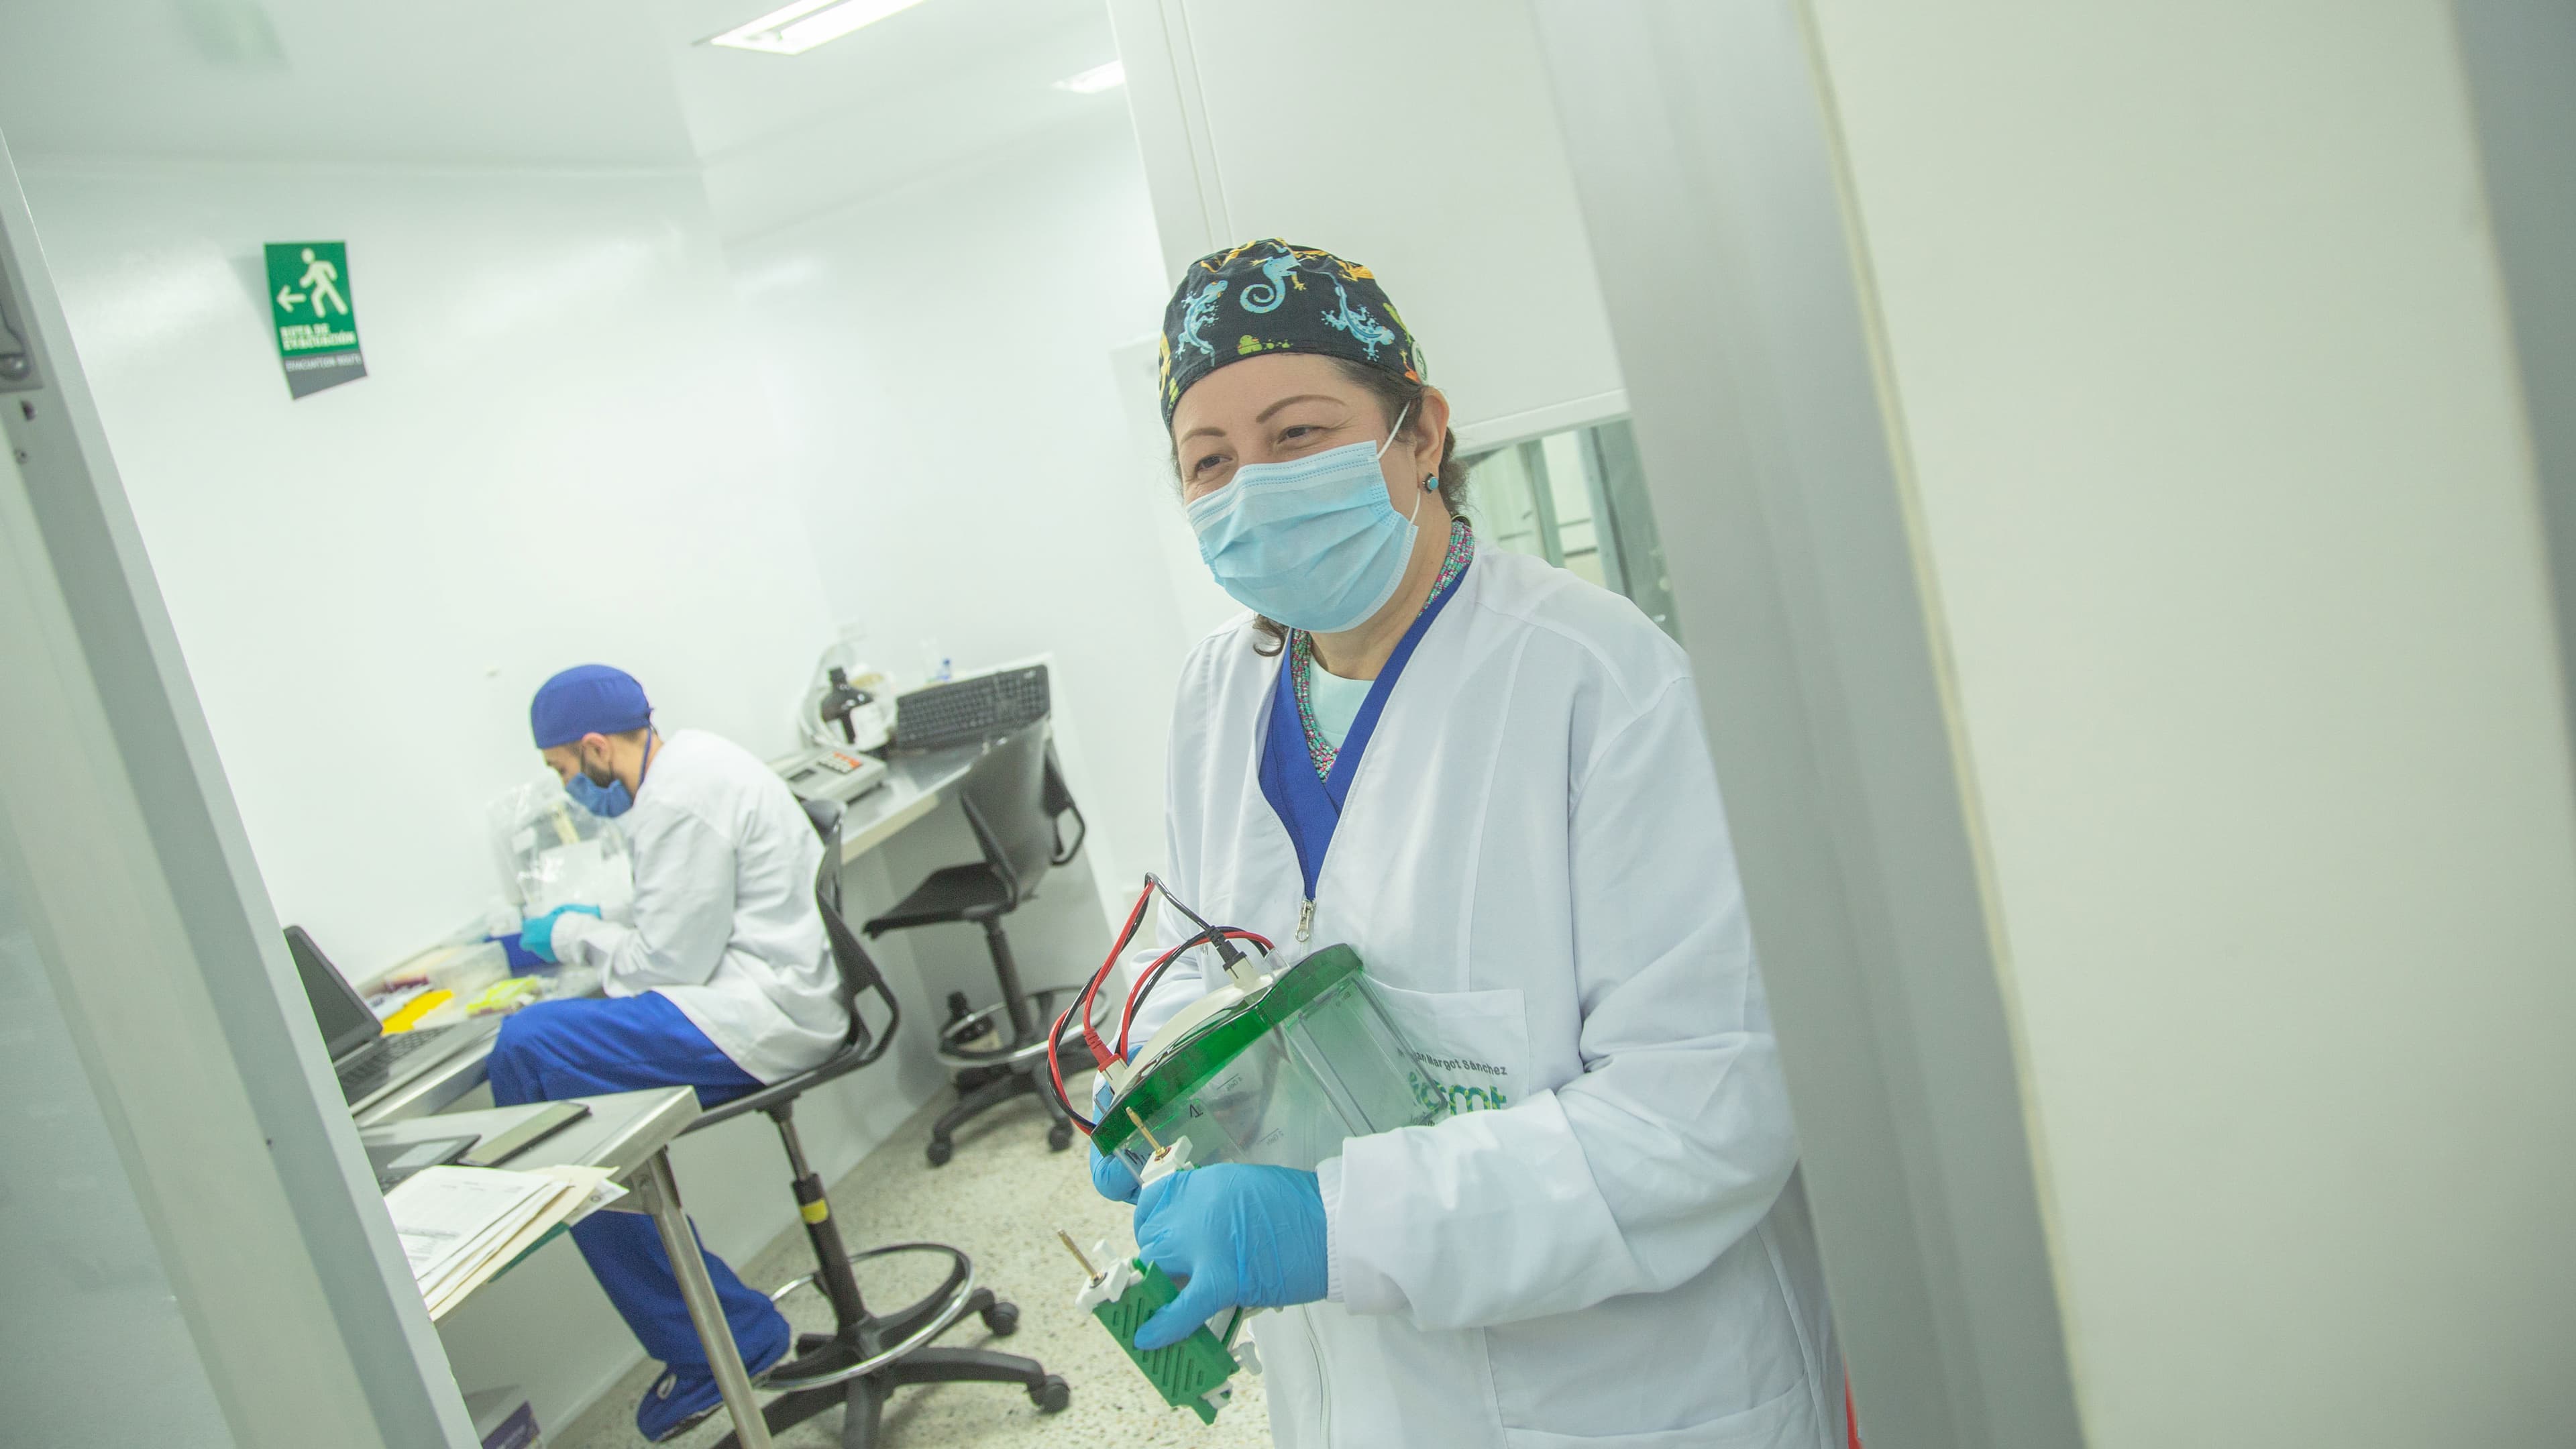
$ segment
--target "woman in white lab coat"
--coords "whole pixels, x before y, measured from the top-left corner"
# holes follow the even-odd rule
[[[1166,312],[1162,398],[1187,511],[1215,577],[1249,612],[1200,643],[1184,669],[1173,729],[1168,815],[1171,888],[1205,917],[1272,936],[1282,963],[1348,941],[1459,1111],[1437,1124],[1354,1139],[1317,1173],[1225,1164],[1166,1177],[1137,1196],[1143,1254],[1189,1284],[1143,1342],[1168,1341],[1227,1305],[1282,1307],[1253,1320],[1280,1445],[1839,1447],[1845,1434],[1841,1370],[1796,1167],[1797,1144],[1687,657],[1629,602],[1536,560],[1475,546],[1443,396],[1424,382],[1418,349],[1366,267],[1270,240],[1194,263]],[[1173,967],[1138,1013],[1145,1039],[1204,988],[1195,963]],[[1095,1179],[1115,1197],[1135,1191],[1118,1162],[1095,1157]]]

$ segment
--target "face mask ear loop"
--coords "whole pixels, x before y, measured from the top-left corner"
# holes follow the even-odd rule
[[[1382,461],[1384,455],[1392,446],[1400,432],[1406,418],[1409,414],[1410,402],[1408,401],[1400,411],[1390,431],[1390,436],[1377,452],[1375,460]]]
[[[1401,432],[1402,427],[1410,409],[1409,400],[1401,409],[1390,431],[1390,436],[1377,452],[1376,459],[1381,461]],[[1420,496],[1418,493],[1413,508],[1405,515],[1408,526],[1412,525],[1419,510]]]

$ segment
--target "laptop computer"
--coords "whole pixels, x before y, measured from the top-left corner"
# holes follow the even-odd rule
[[[385,1095],[493,1033],[494,1021],[476,1021],[457,1026],[385,1035],[375,1014],[300,926],[288,926],[284,934],[335,1069],[346,1102],[353,1112],[363,1111]]]

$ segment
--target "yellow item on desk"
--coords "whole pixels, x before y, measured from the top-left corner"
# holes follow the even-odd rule
[[[411,1000],[383,1024],[384,1033],[391,1034],[412,1030],[419,1022],[421,1018],[441,1005],[453,999],[453,994],[445,990],[430,990]]]
[[[510,1012],[542,998],[546,993],[544,979],[534,976],[520,976],[501,981],[467,1001],[466,1011],[470,1015]]]

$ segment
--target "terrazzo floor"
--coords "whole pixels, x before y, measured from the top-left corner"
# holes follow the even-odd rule
[[[888,1449],[942,1449],[965,1445],[1226,1449],[1270,1445],[1260,1379],[1237,1374],[1235,1399],[1211,1426],[1165,1405],[1097,1323],[1071,1306],[1081,1275],[1053,1235],[1060,1226],[1086,1247],[1103,1238],[1132,1252],[1128,1208],[1102,1200],[1090,1186],[1078,1145],[1066,1154],[1047,1151],[1045,1114],[1029,1097],[987,1113],[959,1133],[954,1160],[933,1170],[923,1156],[931,1123],[950,1101],[944,1094],[907,1123],[827,1192],[853,1248],[920,1239],[950,1243],[973,1256],[979,1281],[1022,1309],[1019,1330],[1008,1339],[993,1339],[971,1315],[939,1340],[946,1345],[987,1347],[1036,1358],[1072,1386],[1071,1406],[1057,1415],[1041,1415],[1017,1385],[970,1384],[901,1388],[887,1405],[881,1442]],[[547,1436],[554,1449],[639,1449],[645,1442],[632,1427],[634,1406],[659,1373],[658,1364],[641,1364],[570,1427]],[[938,1274],[926,1258],[917,1267],[896,1261],[861,1265],[860,1289],[871,1303],[894,1307],[930,1290]],[[801,1229],[792,1228],[749,1263],[734,1265],[751,1284],[776,1285],[812,1270],[811,1255]],[[777,1449],[837,1449],[841,1414],[835,1410],[774,1438]],[[783,1306],[798,1331],[829,1329],[829,1309],[818,1294],[800,1291]],[[708,1449],[730,1426],[721,1413],[675,1442],[689,1449]]]

